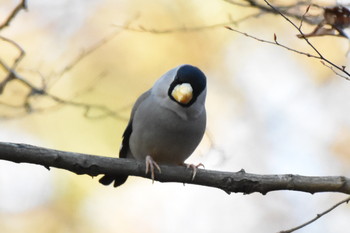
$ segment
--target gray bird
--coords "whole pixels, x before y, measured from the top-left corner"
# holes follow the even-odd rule
[[[124,132],[123,137],[122,144],[119,155],[120,158],[132,158],[146,161],[146,174],[150,169],[152,178],[154,178],[154,166],[160,171],[159,167],[157,163],[176,165],[184,165],[184,161],[192,154],[200,142],[204,134],[206,126],[206,112],[205,108],[206,88],[206,78],[203,72],[196,67],[189,65],[181,65],[172,69],[159,78],[155,83],[151,89],[141,95],[137,100],[133,107],[128,125]],[[124,183],[128,176],[124,175],[117,175],[106,174],[98,181],[105,185],[110,185],[114,180],[114,188]],[[195,166],[191,165],[195,174]]]

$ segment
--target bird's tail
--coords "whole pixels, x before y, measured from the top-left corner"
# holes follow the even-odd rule
[[[127,180],[128,176],[126,175],[122,175],[114,176],[116,175],[111,175],[105,174],[99,181],[100,183],[104,185],[108,185],[114,182],[113,186],[116,187],[117,187],[123,184]]]

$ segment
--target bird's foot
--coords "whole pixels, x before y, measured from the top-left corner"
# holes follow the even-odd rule
[[[184,164],[188,170],[188,168],[192,168],[193,169],[192,180],[193,181],[196,175],[198,168],[201,167],[205,168],[204,164],[200,163],[196,165],[192,164]]]
[[[147,175],[150,170],[152,181],[153,184],[154,182],[154,167],[156,167],[160,174],[161,172],[161,170],[159,166],[153,159],[150,155],[147,155],[145,159],[146,167],[146,172],[145,172]]]

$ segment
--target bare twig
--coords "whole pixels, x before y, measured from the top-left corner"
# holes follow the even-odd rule
[[[51,83],[50,84],[48,88],[52,87],[62,76],[70,71],[75,67],[84,59],[85,59],[110,41],[122,32],[121,30],[115,30],[110,33],[110,34],[105,36],[101,39],[86,49],[85,49],[77,56],[65,66],[62,70],[55,74],[55,80]],[[124,23],[123,27],[129,27],[130,24],[140,16],[136,15]]]
[[[19,51],[19,55],[17,57],[14,61],[12,65],[11,64],[12,69],[16,69],[18,65],[24,57],[25,56],[25,52],[23,48],[16,42],[15,41],[8,38],[4,37],[0,35],[0,40],[1,40],[5,41],[9,43],[13,46]]]
[[[20,82],[27,87],[30,91],[25,100],[22,107],[26,109],[28,113],[37,111],[37,109],[32,108],[30,102],[30,97],[38,95],[45,96],[50,98],[56,102],[60,104],[70,105],[72,106],[79,107],[84,109],[84,116],[88,118],[94,119],[107,117],[107,116],[122,120],[126,119],[117,112],[111,110],[107,107],[103,105],[95,104],[90,104],[78,102],[70,100],[66,100],[57,96],[50,94],[45,88],[45,86],[40,88],[36,87],[19,74],[14,70],[6,65],[1,59],[0,61],[0,65],[8,72],[9,76],[8,81],[15,79]],[[96,115],[90,115],[93,110],[101,112]],[[0,87],[2,87],[3,82],[0,83]]]
[[[332,211],[339,206],[345,203],[348,204],[349,200],[350,202],[350,197],[349,197],[345,199],[332,206],[332,207],[321,213],[316,215],[314,218],[296,227],[292,228],[288,230],[281,231],[278,233],[290,233],[305,227],[306,226],[314,222],[323,216],[327,214]]]
[[[141,25],[138,27],[132,27],[128,25],[114,25],[115,27],[130,31],[137,32],[143,32],[156,34],[183,33],[194,32],[213,29],[222,27],[228,25],[236,25],[251,18],[255,18],[268,13],[273,14],[278,14],[275,10],[269,7],[254,0],[243,0],[238,1],[232,0],[223,0],[223,1],[236,6],[243,7],[248,7],[258,9],[259,11],[236,20],[230,19],[226,22],[200,26],[188,27],[182,27],[162,29],[157,29],[147,28]],[[286,6],[279,6],[278,9],[286,15],[297,19],[302,20],[310,24],[317,24],[322,21],[322,17],[314,16],[316,17],[305,17],[305,13],[299,13],[291,12],[292,9],[303,7],[308,7],[311,5],[318,8],[322,8],[315,4],[310,3],[310,1],[300,1],[298,3]]]
[[[335,69],[335,67],[330,65],[326,63],[321,60],[321,64],[325,66],[331,70],[334,74],[347,80],[350,81],[350,77],[340,73],[339,71]],[[345,67],[344,68],[345,70]]]
[[[10,22],[13,20],[20,10],[25,10],[27,9],[26,0],[21,0],[18,4],[12,11],[10,14],[5,20],[1,25],[0,23],[0,30],[1,30],[6,27],[9,26]]]
[[[320,60],[322,65],[323,65],[329,68],[337,75],[345,79],[350,81],[350,73],[347,71],[345,66],[339,66],[334,63],[322,55],[319,51],[308,39],[303,33],[301,29],[302,23],[298,26],[294,23],[286,16],[276,8],[270,4],[267,0],[264,0],[268,5],[269,6],[276,11],[299,32],[301,36],[304,40],[312,49],[316,54],[316,55],[308,53],[295,49],[289,47],[278,42],[276,33],[275,35],[274,33],[274,40],[272,41],[267,40],[259,38],[244,32],[242,32],[238,30],[228,26],[225,26],[225,28],[253,39],[258,41],[261,42],[278,46],[293,52],[296,53],[309,57]]]
[[[310,193],[323,192],[336,192],[350,194],[350,179],[343,176],[304,176],[287,174],[285,175],[262,175],[247,173],[243,170],[236,172],[227,172],[198,169],[194,179],[192,179],[192,170],[182,166],[160,165],[162,173],[156,173],[155,180],[162,182],[175,182],[193,184],[217,188],[223,190],[228,193],[237,192],[248,194],[258,192],[265,195],[267,192],[282,190],[291,190]],[[150,174],[145,174],[145,166],[144,162],[131,159],[121,159],[68,152],[49,149],[22,144],[0,142],[0,159],[20,163],[29,163],[41,165],[47,168],[54,167],[70,171],[79,174],[87,174],[91,176],[96,176],[100,174],[122,174],[150,178]]]
[[[159,29],[146,28],[146,27],[140,25],[139,27],[132,27],[128,25],[119,25],[115,24],[112,26],[114,26],[121,29],[134,32],[139,32],[157,34],[179,33],[197,32],[200,31],[213,29],[218,28],[222,28],[223,26],[230,25],[237,25],[242,22],[245,21],[250,18],[255,18],[260,16],[264,14],[264,12],[257,12],[259,13],[254,13],[243,17],[239,19],[235,20],[230,17],[228,21],[227,22],[219,23],[208,25],[197,26],[191,27],[179,27],[175,28]]]
[[[72,68],[76,67],[82,60],[86,58],[94,52],[100,48],[114,38],[121,32],[117,30],[116,30],[101,39],[88,48],[84,50],[77,56],[68,64],[57,74],[57,77],[60,78],[66,73],[72,70]]]
[[[72,106],[79,107],[84,109],[84,117],[91,119],[99,119],[107,117],[112,117],[121,120],[128,120],[117,112],[119,111],[114,111],[103,105],[98,104],[94,104],[78,102],[69,100],[66,100],[50,94],[49,93],[45,93],[45,95],[49,97],[58,103]],[[96,111],[100,112],[99,114],[93,115],[92,114],[93,111],[97,112]]]
[[[46,83],[44,77],[41,87],[36,87],[24,77],[17,72],[18,65],[25,55],[25,51],[13,40],[0,36],[0,39],[9,43],[19,50],[19,54],[11,65],[7,65],[4,61],[0,59],[0,66],[6,71],[7,75],[4,80],[0,84],[0,96],[7,84],[13,80],[16,80],[29,89],[29,91],[21,105],[13,105],[0,102],[1,105],[14,109],[18,109],[23,108],[28,113],[41,112],[58,107],[54,106],[43,108],[35,108],[30,104],[31,97],[36,96],[48,97],[54,101],[59,105],[68,105],[85,109],[84,110],[84,116],[90,119],[98,119],[108,117],[112,117],[121,120],[125,120],[127,119],[117,112],[119,111],[114,111],[106,106],[99,104],[92,104],[79,102],[62,98],[52,94],[48,90],[54,86],[55,82],[51,82],[49,87]],[[107,43],[120,33],[120,30],[115,30],[109,35],[100,40],[79,55],[56,75],[56,81],[73,68],[79,64],[82,60]],[[91,87],[79,92],[79,94],[91,89]],[[128,26],[134,18],[133,18],[124,25]],[[5,116],[0,116],[3,119],[9,119]],[[96,79],[93,83],[95,87]],[[25,117],[25,114],[20,115]],[[101,80],[101,78],[97,79],[97,80]]]
[[[283,13],[280,11],[266,0],[263,1],[269,6],[269,7],[275,11],[281,16],[289,23],[299,32],[301,36],[300,36],[312,49],[318,56],[317,59],[319,59],[330,65],[341,72],[342,73],[343,73],[348,77],[347,80],[350,80],[350,73],[347,71],[346,70],[344,66],[339,66],[335,64],[323,56],[318,50],[309,40],[302,31],[300,27],[299,27],[293,22]]]
[[[10,70],[15,70],[20,62],[23,58],[25,56],[25,52],[19,44],[12,40],[8,38],[4,37],[0,35],[0,40],[2,40],[10,44],[16,48],[19,52],[19,54],[11,66],[11,67],[6,64],[5,62],[0,59],[0,65],[7,73],[8,71],[7,75],[3,81],[1,82],[0,83],[0,96],[7,84],[8,83],[15,78],[14,74],[12,72],[8,72]]]
[[[291,17],[299,20],[303,19],[306,23],[311,24],[313,25],[318,24],[322,21],[322,17],[316,16],[305,18],[303,14],[298,10],[295,12],[292,11],[299,8],[307,7],[310,5],[317,8],[322,9],[322,7],[316,4],[314,4],[310,1],[298,1],[297,3],[289,5],[283,5],[274,7],[280,12],[289,17]],[[279,13],[270,7],[255,0],[245,0],[241,1],[231,0],[223,0],[223,1],[236,6],[254,8],[259,10],[262,12],[273,14],[277,14]]]
[[[32,97],[37,96],[48,97],[57,103],[57,105],[63,105],[61,104],[69,105],[84,109],[84,116],[91,119],[107,117],[111,117],[122,120],[126,119],[116,111],[114,111],[103,105],[97,104],[89,104],[65,99],[52,94],[49,92],[49,88],[55,84],[50,82],[50,87],[46,84],[45,79],[41,76],[43,81],[41,86],[35,86],[27,79],[18,73],[18,67],[20,63],[25,55],[25,52],[20,45],[13,40],[0,36],[0,39],[14,46],[19,52],[12,64],[10,65],[0,58],[0,68],[5,70],[6,74],[5,78],[0,83],[0,95],[2,94],[7,84],[14,80],[18,81],[28,89],[28,93],[23,98],[23,103],[19,105],[13,105],[8,103],[0,102],[2,106],[16,110],[23,109],[25,113],[41,112],[56,106],[54,106],[43,108],[34,108],[31,103]],[[85,58],[104,45],[121,32],[120,30],[115,30],[109,35],[103,38],[76,57],[75,59],[56,75],[56,81],[69,71]],[[13,10],[11,13],[6,19],[4,23],[0,25],[0,30],[10,24],[11,20],[13,20],[18,12],[22,9],[26,9],[26,0],[22,0]],[[137,16],[124,23],[127,27]],[[0,116],[0,118],[4,119],[9,117],[4,116]],[[92,88],[88,88],[83,91],[90,90]],[[21,116],[25,116],[25,114],[21,114]],[[96,82],[92,83],[96,85]]]
[[[301,51],[294,49],[282,44],[277,41],[277,37],[275,33],[274,36],[274,41],[271,41],[259,38],[244,32],[242,32],[238,30],[231,27],[226,26],[224,27],[232,31],[236,32],[245,36],[251,38],[260,42],[266,43],[269,44],[276,45],[283,48],[288,50],[305,56],[314,58],[319,59],[320,59],[319,56],[317,56]]]
[[[306,9],[300,20],[300,23],[298,28],[299,28],[300,31],[301,29],[303,24],[303,20],[304,21],[306,16],[309,11],[310,7],[310,4]]]

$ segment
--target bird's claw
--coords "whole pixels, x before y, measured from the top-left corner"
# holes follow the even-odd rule
[[[147,175],[150,170],[151,175],[152,183],[154,183],[154,167],[156,167],[160,174],[161,172],[161,170],[159,166],[153,159],[150,155],[147,155],[145,159],[146,167],[145,175],[146,173]]]
[[[196,175],[198,168],[201,167],[205,168],[204,164],[200,163],[196,165],[192,164],[185,164],[187,169],[190,168],[192,168],[193,169],[192,180],[193,181]]]

